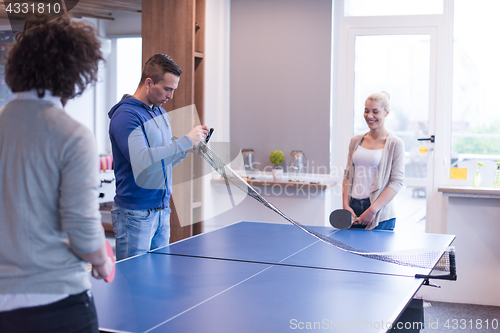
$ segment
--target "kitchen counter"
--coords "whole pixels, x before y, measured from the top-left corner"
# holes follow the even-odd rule
[[[431,301],[477,304],[495,306],[500,306],[500,288],[498,288],[498,277],[500,273],[500,242],[498,242],[498,236],[500,232],[500,206],[498,200],[500,196],[500,189],[492,187],[483,187],[475,188],[469,185],[440,186],[438,190],[447,199],[443,202],[447,207],[447,233],[456,235],[456,239],[453,244],[457,251],[456,263],[458,272],[458,280],[450,282],[436,280],[437,285],[442,285],[441,289],[431,288],[421,289],[421,296]]]

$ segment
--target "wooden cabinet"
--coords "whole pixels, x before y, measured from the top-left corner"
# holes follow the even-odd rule
[[[183,113],[182,120],[172,117],[172,124],[182,121],[183,127],[186,123],[184,135],[188,132],[197,118],[204,123],[204,105],[204,64],[205,28],[205,0],[142,0],[142,31],[143,49],[142,53],[143,65],[153,54],[160,53],[169,55],[183,70],[178,88],[174,94],[174,98],[162,106],[168,111],[176,110],[194,105],[195,107],[185,108],[192,111]],[[174,193],[173,197],[175,202],[171,202],[172,211],[171,218],[171,242],[179,240],[193,235],[202,232],[202,222],[194,223],[200,215],[202,200],[201,195],[202,191],[201,180],[185,181],[200,175],[203,166],[201,159],[194,157],[190,154],[186,159],[174,168]]]

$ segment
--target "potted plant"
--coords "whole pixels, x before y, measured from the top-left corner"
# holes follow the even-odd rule
[[[271,152],[270,156],[270,160],[273,165],[274,163],[274,166],[272,172],[274,180],[277,181],[281,180],[281,179],[283,175],[283,169],[281,165],[284,161],[284,154],[281,150],[276,150]]]

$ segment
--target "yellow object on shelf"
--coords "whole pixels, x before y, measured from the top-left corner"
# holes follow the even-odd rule
[[[450,179],[467,179],[467,169],[465,168],[450,168]]]

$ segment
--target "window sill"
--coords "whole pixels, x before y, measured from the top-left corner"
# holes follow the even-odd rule
[[[443,193],[443,195],[450,197],[460,197],[477,198],[500,199],[500,188],[486,187],[481,187],[477,188],[470,186],[450,186],[446,187],[439,187],[438,191]]]

